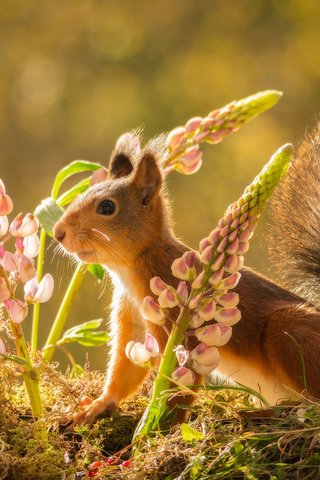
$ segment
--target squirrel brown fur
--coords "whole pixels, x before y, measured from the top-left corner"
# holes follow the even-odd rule
[[[162,152],[156,145],[149,144],[140,153],[136,147],[139,140],[135,134],[124,134],[118,141],[109,163],[109,175],[105,182],[94,185],[72,203],[54,228],[54,236],[67,251],[86,263],[102,263],[111,275],[114,286],[110,323],[111,327],[111,348],[104,389],[101,395],[75,417],[74,423],[90,422],[105,410],[112,409],[137,390],[145,378],[147,370],[133,364],[125,355],[126,344],[132,340],[143,341],[146,330],[155,335],[163,352],[167,337],[165,330],[143,319],[140,313],[141,303],[144,297],[151,294],[149,282],[152,277],[159,276],[167,283],[176,286],[178,281],[171,273],[171,263],[190,248],[178,240],[173,232],[169,205],[164,190],[160,164]],[[275,404],[278,400],[297,398],[301,392],[320,398],[320,311],[312,305],[311,293],[307,300],[283,288],[250,268],[242,268],[240,281],[236,289],[240,297],[241,321],[233,327],[233,333],[229,342],[219,349],[221,360],[218,370],[227,377],[261,392],[266,399]],[[286,180],[279,186],[275,207],[277,214],[277,231],[281,237],[281,242],[275,237],[278,259],[284,254],[283,269],[288,270],[291,264],[295,264],[295,275],[301,285],[306,278],[317,284],[320,272],[320,207],[316,201],[320,196],[320,179],[319,130],[305,141],[290,169]],[[309,204],[308,180],[312,182],[313,189]],[[297,207],[295,197],[304,194],[303,201]],[[308,157],[310,165],[306,173],[303,157]],[[308,175],[316,170],[317,174],[312,180]],[[194,343],[190,336],[190,349]],[[304,254],[308,260],[301,260]]]

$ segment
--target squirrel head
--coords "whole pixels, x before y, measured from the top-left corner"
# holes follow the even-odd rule
[[[91,187],[83,194],[77,197],[69,206],[61,218],[55,225],[53,231],[54,236],[68,253],[73,254],[85,263],[102,263],[112,270],[116,270],[124,265],[129,266],[147,249],[158,242],[160,238],[169,233],[169,214],[163,188],[163,177],[159,163],[159,141],[150,142],[142,151],[140,147],[139,135],[128,133],[121,136],[117,142],[109,163],[108,176],[106,180]]]

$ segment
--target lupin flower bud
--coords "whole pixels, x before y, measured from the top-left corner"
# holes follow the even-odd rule
[[[241,318],[241,313],[239,309],[235,307],[231,307],[233,308],[224,308],[218,309],[214,312],[213,317],[217,322],[220,322],[227,326],[232,326],[239,322]]]
[[[241,275],[239,272],[235,272],[228,277],[224,278],[220,284],[219,289],[224,290],[231,290],[235,288],[235,287],[238,283],[241,277]]]
[[[159,347],[156,339],[151,335],[147,332],[144,344],[140,342],[135,341],[131,341],[126,345],[125,352],[126,355],[134,364],[143,366],[147,364],[151,359],[157,357],[159,354]]]
[[[209,346],[216,346],[218,347],[223,346],[230,340],[232,333],[232,329],[230,326],[226,326],[221,324],[212,324],[195,330],[195,334],[197,339],[205,344]]]
[[[165,319],[164,314],[160,308],[158,304],[154,299],[154,298],[150,296],[146,296],[148,297],[145,297],[142,303],[141,308],[140,310],[143,317],[148,320],[157,325],[164,325],[165,323]]]
[[[4,342],[2,338],[0,336],[0,361],[1,359],[1,355],[5,355],[6,353],[6,347]]]
[[[208,265],[212,259],[212,256],[214,251],[214,247],[213,245],[209,245],[209,246],[205,248],[201,254],[200,259],[201,263],[205,265]]]
[[[205,271],[202,271],[196,278],[193,283],[192,286],[193,289],[197,289],[201,288],[202,285],[205,277]]]
[[[177,259],[173,262],[171,267],[172,273],[176,278],[183,280],[187,280],[191,281],[195,278],[196,274],[195,264],[196,254],[194,251],[188,251],[183,254],[183,256]]]
[[[0,216],[0,236],[2,236],[6,234],[8,230],[9,226],[9,224],[8,219],[6,215],[2,215],[4,216]]]
[[[12,235],[16,237],[24,237],[29,236],[34,234],[38,232],[39,226],[39,221],[35,215],[31,213],[29,213],[23,217],[23,213],[19,213],[10,225],[9,230]]]
[[[231,254],[227,259],[224,264],[224,269],[226,273],[233,273],[237,271],[238,269],[239,264],[238,255],[236,254]]]
[[[22,253],[19,258],[19,269],[18,271],[21,282],[24,283],[34,278],[37,273],[32,260],[31,260],[24,255]]]
[[[39,252],[39,238],[37,234],[35,232],[35,234],[27,236],[23,239],[23,244],[24,250],[23,252],[25,256],[31,259],[37,256]]]
[[[226,308],[231,308],[237,306],[239,302],[239,295],[235,292],[230,292],[226,293],[219,293],[214,295],[214,298],[217,303],[222,306]]]
[[[184,304],[187,302],[188,296],[189,295],[188,288],[186,282],[182,281],[180,281],[177,288],[177,294],[180,298],[182,303]]]
[[[4,302],[5,300],[9,299],[11,294],[6,281],[3,277],[0,277],[0,301]]]
[[[207,237],[203,239],[202,239],[199,244],[199,252],[202,253],[207,247],[211,245],[211,243],[208,237]]]
[[[215,346],[209,346],[201,342],[195,349],[191,351],[190,356],[191,358],[199,363],[204,365],[209,366],[214,370],[218,365],[220,361],[220,356],[218,350]]]
[[[172,379],[176,382],[185,386],[190,386],[194,384],[196,376],[192,370],[184,366],[181,366],[175,370],[172,374]]]
[[[198,313],[195,313],[191,318],[190,322],[189,323],[189,327],[195,329],[199,327],[204,323],[205,323],[205,319],[201,317],[200,316]]]
[[[214,301],[210,299],[207,299],[203,300],[198,310],[199,315],[206,321],[208,321],[214,318],[214,314],[216,307],[216,305]]]
[[[221,283],[223,277],[224,271],[224,270],[222,267],[221,269],[217,271],[209,278],[209,282],[213,287],[218,289]]]
[[[192,163],[183,161],[183,157],[177,161],[174,165],[174,169],[180,173],[187,175],[190,175],[195,173],[201,168],[202,164],[201,151],[197,159],[195,159]]]
[[[25,294],[24,297],[27,302],[34,303],[43,303],[48,301],[51,297],[53,293],[54,283],[53,278],[51,274],[46,274],[38,284],[36,276],[30,280],[25,284],[24,289]]]
[[[181,366],[185,365],[189,358],[189,351],[187,351],[183,345],[179,345],[175,347],[174,350],[175,351],[179,366]]]
[[[186,132],[186,128],[184,127],[178,127],[170,131],[170,132],[167,137],[167,145],[170,151],[176,148],[181,145],[184,139]]]
[[[3,302],[10,318],[14,323],[20,323],[27,317],[28,311],[28,307],[25,303],[18,299],[14,298],[15,299],[11,298]]]
[[[179,300],[177,295],[173,288],[166,288],[166,289],[162,291],[158,298],[159,304],[161,308],[173,308],[179,304]]]
[[[156,295],[160,295],[168,286],[167,285],[161,278],[157,276],[158,277],[153,277],[150,281],[150,288],[152,292]]]
[[[199,128],[203,119],[202,117],[198,116],[199,117],[194,117],[188,120],[188,121],[185,126],[187,132],[192,132],[198,128]]]

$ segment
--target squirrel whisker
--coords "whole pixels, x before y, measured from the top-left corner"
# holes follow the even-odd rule
[[[111,240],[108,236],[99,230],[95,228],[92,228],[91,230],[98,233],[103,236],[106,240],[110,242]]]

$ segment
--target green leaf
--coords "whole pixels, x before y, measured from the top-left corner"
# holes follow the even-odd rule
[[[15,363],[26,368],[28,370],[32,369],[30,363],[26,360],[18,356],[14,355],[9,355],[1,354],[1,357],[7,360],[13,361]]]
[[[95,171],[101,168],[105,168],[101,164],[84,160],[77,160],[72,162],[68,165],[60,170],[56,176],[52,189],[51,196],[56,200],[58,196],[59,191],[62,185],[66,179],[75,174],[87,171]]]
[[[100,281],[104,279],[106,273],[104,268],[99,264],[90,264],[87,269],[88,271]]]
[[[57,204],[53,198],[49,197],[43,200],[42,200],[40,204],[36,207],[35,212],[36,215],[39,220],[41,226],[46,232],[46,233],[52,237],[52,230],[55,223],[60,219],[64,212],[64,209]]]
[[[57,204],[62,207],[67,205],[71,203],[74,198],[88,189],[91,177],[87,177],[79,182],[70,189],[60,196],[57,200]]]
[[[109,341],[110,337],[108,333],[104,330],[94,331],[101,325],[102,319],[98,319],[96,320],[92,320],[79,325],[73,327],[65,332],[61,339],[59,340],[58,344],[74,343],[78,343],[81,345],[89,347],[94,346],[98,346],[105,345]]]
[[[183,441],[187,443],[191,443],[196,440],[201,440],[204,438],[204,434],[193,428],[189,425],[185,423],[181,423],[181,434]]]

